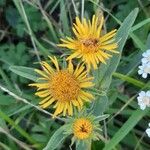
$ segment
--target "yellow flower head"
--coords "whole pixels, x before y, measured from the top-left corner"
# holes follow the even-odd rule
[[[66,118],[66,123],[64,129],[64,134],[69,135],[73,135],[72,138],[72,145],[75,142],[79,143],[81,142],[85,142],[89,143],[93,140],[97,140],[101,139],[102,135],[101,137],[100,132],[102,131],[100,127],[99,121],[101,121],[107,118],[109,116],[107,115],[98,116],[98,117],[92,115],[91,112],[87,112],[86,109],[81,109],[83,110],[78,113],[75,112],[73,118]]]
[[[97,69],[97,66],[100,62],[105,63],[106,63],[106,59],[107,59],[112,56],[107,52],[119,53],[115,50],[117,48],[117,44],[118,43],[114,42],[114,37],[116,34],[116,29],[102,36],[102,28],[104,20],[103,16],[100,21],[99,18],[94,15],[93,16],[92,21],[84,19],[83,18],[83,22],[80,21],[78,17],[76,17],[76,22],[73,27],[72,29],[75,35],[75,38],[71,38],[67,37],[65,40],[63,39],[60,40],[64,43],[60,44],[57,45],[59,46],[68,48],[72,50],[72,54],[66,59],[70,60],[68,59],[78,58],[82,58],[82,61],[86,63],[89,71],[92,65],[95,68],[93,69]]]
[[[43,71],[35,69],[35,71],[42,76],[39,78],[38,83],[34,83],[29,85],[32,86],[36,86],[38,91],[34,94],[42,98],[42,101],[39,103],[42,108],[46,108],[53,104],[54,104],[53,108],[55,108],[54,116],[63,113],[64,117],[66,114],[71,115],[73,115],[73,106],[77,107],[79,111],[80,109],[81,111],[84,101],[89,102],[94,98],[92,94],[91,94],[85,89],[92,87],[94,84],[90,81],[94,78],[92,77],[87,77],[87,71],[86,73],[85,68],[82,63],[82,65],[78,64],[76,68],[74,69],[73,65],[70,60],[68,66],[68,67],[64,69],[60,68],[57,60],[56,57],[52,58],[53,57],[50,57],[51,61],[55,64],[55,69],[50,66],[47,62],[43,61],[41,64],[43,68]]]
[[[73,133],[75,137],[76,138],[80,140],[88,139],[91,135],[93,131],[93,127],[92,123],[89,119],[85,118],[78,118],[78,120],[77,118],[73,124]]]

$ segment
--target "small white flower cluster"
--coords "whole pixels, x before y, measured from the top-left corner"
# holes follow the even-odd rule
[[[141,75],[142,75],[143,78],[147,78],[148,74],[150,74],[150,49],[149,49],[141,55],[144,57],[141,59],[142,64],[143,65],[139,66],[138,74]],[[137,96],[138,104],[140,107],[140,109],[144,110],[146,107],[150,107],[150,91],[144,92],[145,91],[141,91],[139,94],[138,98]],[[150,136],[150,122],[148,125],[149,127],[145,130],[147,131],[145,131],[149,138]]]
[[[147,125],[149,126],[146,130],[147,135],[150,137],[150,123]]]
[[[142,64],[143,65],[139,66],[138,74],[141,75],[142,75],[143,78],[147,78],[148,74],[150,74],[150,49],[149,49],[141,55],[144,57],[141,59]]]
[[[150,107],[150,91],[145,92],[143,91],[142,90],[139,94],[138,98],[137,96],[138,104],[140,107],[140,109],[144,110],[146,107]],[[149,137],[150,137],[150,122],[149,124],[149,128],[146,129],[146,132]]]
[[[145,91],[141,91],[139,94],[138,98],[137,96],[138,104],[143,111],[146,107],[150,107],[150,91],[144,92]]]

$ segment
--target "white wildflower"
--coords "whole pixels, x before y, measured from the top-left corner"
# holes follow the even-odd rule
[[[143,57],[141,61],[142,61],[143,64],[149,63],[150,61],[150,49],[149,49],[141,55],[143,56]]]
[[[138,98],[137,96],[138,104],[143,111],[146,107],[150,107],[150,91],[144,92],[145,91],[141,91],[139,94]]]
[[[138,73],[140,76],[141,74],[143,78],[147,78],[148,74],[150,74],[150,63],[146,63],[148,64],[143,64],[140,66],[139,67]]]

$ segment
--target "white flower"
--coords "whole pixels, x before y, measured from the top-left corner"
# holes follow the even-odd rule
[[[148,124],[149,128],[146,129],[146,132],[149,137],[150,137],[150,123]]]
[[[141,75],[142,75],[143,78],[147,78],[148,74],[150,74],[150,62],[146,64],[141,64],[143,65],[139,66],[138,74]]]
[[[144,110],[146,107],[150,107],[150,91],[144,92],[145,91],[141,91],[139,94],[138,98],[137,96],[138,104],[140,107],[140,109]]]
[[[149,63],[150,61],[150,49],[149,49],[141,55],[143,56],[143,57],[141,61],[142,61],[143,64]]]

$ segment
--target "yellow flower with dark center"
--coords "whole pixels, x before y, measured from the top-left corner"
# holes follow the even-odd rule
[[[88,139],[91,135],[93,130],[93,126],[90,120],[86,118],[78,118],[78,120],[77,118],[73,124],[73,133],[75,137],[76,138],[80,140]]]
[[[80,21],[78,17],[76,17],[76,22],[73,27],[72,29],[75,35],[75,38],[73,38],[67,37],[66,39],[62,39],[60,40],[64,43],[60,44],[57,45],[59,46],[68,48],[72,50],[72,54],[66,59],[70,60],[68,59],[78,58],[82,58],[82,61],[86,63],[88,68],[89,71],[92,65],[95,69],[97,69],[97,66],[100,62],[105,63],[106,63],[106,59],[107,59],[112,56],[109,53],[109,52],[118,53],[115,49],[117,48],[117,44],[118,43],[114,42],[114,37],[116,34],[116,29],[104,35],[102,35],[102,28],[104,20],[103,16],[100,21],[99,18],[94,15],[93,16],[92,21],[84,19],[83,18],[83,22]]]
[[[46,108],[53,104],[54,104],[53,108],[55,108],[54,117],[59,114],[63,113],[64,117],[67,113],[69,115],[73,115],[73,106],[77,107],[79,111],[80,110],[82,109],[84,102],[90,102],[94,98],[92,94],[85,90],[94,86],[94,84],[90,81],[93,80],[93,77],[87,77],[87,71],[85,71],[85,68],[83,64],[78,64],[76,68],[74,69],[73,65],[70,60],[68,66],[68,67],[64,69],[60,68],[57,60],[56,57],[52,58],[53,57],[49,57],[54,64],[56,68],[56,69],[52,68],[47,62],[43,61],[41,64],[43,68],[43,71],[35,69],[35,71],[42,76],[39,78],[38,83],[34,83],[29,85],[32,86],[36,86],[38,91],[34,94],[42,98],[42,101],[39,103],[42,108]]]

